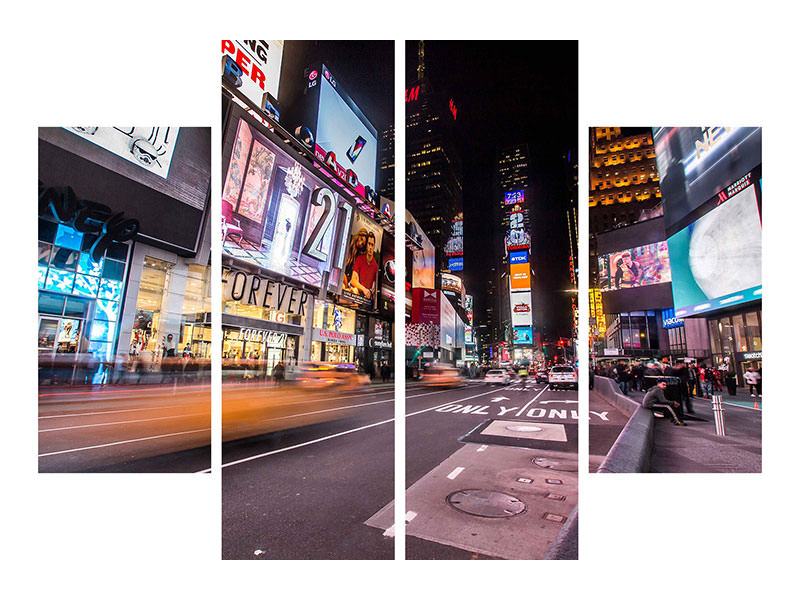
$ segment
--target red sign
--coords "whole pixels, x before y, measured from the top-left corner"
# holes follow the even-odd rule
[[[419,288],[413,288],[412,293],[412,322],[417,323],[427,323],[440,324],[440,291],[435,289]]]
[[[420,86],[418,85],[414,87],[405,90],[405,101],[410,102],[418,100],[419,94],[419,90]]]

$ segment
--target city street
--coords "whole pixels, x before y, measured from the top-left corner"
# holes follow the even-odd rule
[[[438,389],[411,384],[407,388],[406,421],[406,555],[408,559],[537,559],[542,558],[577,502],[577,393],[573,391],[552,391],[544,384],[512,382],[509,386],[483,384],[482,380],[471,380],[463,387]],[[393,506],[391,502],[366,523],[374,527],[386,529],[393,525]]]
[[[628,417],[602,398],[599,394],[589,391],[589,407],[592,415],[603,414],[605,418],[594,418],[590,420],[589,431],[589,471],[595,473],[616,441],[628,421]]]
[[[210,385],[162,386],[137,386],[111,386],[99,389],[62,388],[52,389],[43,388],[39,396],[39,472],[197,472],[210,467]]]
[[[370,516],[392,499],[394,490],[394,387],[390,384],[372,385],[362,390],[317,392],[288,388],[277,393],[264,387],[233,384],[223,387],[223,436],[228,440],[223,445],[222,558],[228,559],[393,559],[394,553],[393,538],[363,524]]]

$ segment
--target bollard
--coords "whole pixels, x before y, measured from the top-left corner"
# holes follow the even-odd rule
[[[712,409],[714,413],[716,432],[717,436],[725,436],[724,414],[723,411],[721,397],[720,395],[712,395]]]

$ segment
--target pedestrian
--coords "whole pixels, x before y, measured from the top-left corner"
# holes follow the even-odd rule
[[[757,371],[758,376],[757,383],[757,392],[759,397],[762,397],[762,368],[760,365]]]
[[[273,368],[273,380],[276,386],[280,386],[282,383],[284,378],[285,372],[284,366],[281,360]]]
[[[760,379],[760,377],[753,367],[749,367],[747,371],[744,374],[745,382],[749,385],[751,397],[755,397],[758,390],[758,382]]]
[[[630,371],[626,363],[621,360],[616,367],[617,373],[617,379],[621,390],[624,395],[628,395],[630,378]]]
[[[691,398],[689,391],[690,380],[687,363],[679,363],[677,366],[677,373],[680,380],[679,387],[680,402],[682,403],[682,412],[685,414],[694,414]]]
[[[672,415],[672,422],[676,425],[686,425],[683,421],[679,419],[674,409],[679,406],[679,402],[669,402],[666,398],[664,393],[667,387],[667,382],[661,379],[658,383],[650,388],[645,395],[642,401],[642,406],[647,409],[651,410],[660,409],[667,409]]]
[[[381,367],[380,372],[381,370],[381,374],[382,382],[386,384],[388,380],[390,375],[390,369],[387,363],[385,362],[384,362]]]
[[[736,395],[737,381],[735,373],[731,370],[727,370],[725,373],[725,382],[727,389],[729,395],[734,396]]]
[[[697,374],[697,369],[694,363],[689,363],[687,366],[688,379],[689,383],[689,396],[691,397],[696,395],[695,393],[697,390],[698,385]]]
[[[631,376],[634,390],[639,391],[643,391],[643,382],[644,368],[640,361],[635,361],[631,369]]]
[[[704,365],[706,364],[702,364],[699,370],[699,378],[702,388],[702,395],[706,398],[710,398],[713,392],[713,384],[711,380],[711,370]]]

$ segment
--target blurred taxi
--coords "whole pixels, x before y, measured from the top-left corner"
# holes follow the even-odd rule
[[[464,379],[458,369],[452,367],[434,366],[423,372],[421,379],[421,383],[426,386],[438,387],[459,386],[464,383]]]
[[[296,380],[300,386],[310,390],[334,388],[345,389],[357,389],[369,384],[369,377],[352,364],[334,363],[313,362],[303,365]]]

